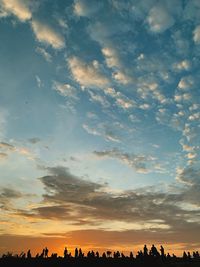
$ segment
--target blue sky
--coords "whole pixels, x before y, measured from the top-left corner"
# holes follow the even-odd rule
[[[117,0],[92,1],[86,0],[62,1],[50,1],[0,0],[0,170],[0,179],[2,207],[2,224],[0,230],[2,237],[11,234],[15,238],[22,235],[29,237],[52,235],[65,237],[66,233],[93,231],[96,236],[101,232],[114,231],[113,235],[124,234],[124,244],[119,242],[119,246],[128,245],[127,231],[140,235],[134,246],[145,243],[144,230],[154,243],[167,239],[166,243],[185,248],[198,246],[200,241],[195,234],[199,226],[200,204],[199,194],[200,186],[199,152],[200,146],[200,102],[199,79],[200,41],[200,1],[162,0],[121,1]],[[114,248],[115,243],[108,243],[102,238],[101,246]],[[78,208],[76,215],[71,211],[74,207]],[[114,211],[119,204],[119,214]],[[91,240],[91,244],[98,247],[98,244]],[[184,241],[180,235],[186,236]],[[152,236],[156,230],[157,236]]]

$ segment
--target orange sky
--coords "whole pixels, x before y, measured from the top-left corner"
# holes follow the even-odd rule
[[[136,255],[137,251],[143,249],[143,243],[140,243],[135,240],[134,239],[131,245],[131,241],[126,242],[126,240],[123,241],[119,236],[116,236],[116,242],[113,242],[112,237],[108,232],[107,238],[106,236],[100,237],[101,233],[96,232],[92,233],[78,231],[77,233],[73,233],[68,236],[64,238],[58,237],[39,237],[17,236],[12,236],[4,235],[0,236],[0,254],[6,253],[7,251],[15,253],[26,252],[30,248],[33,256],[34,255],[41,252],[43,248],[47,246],[49,250],[49,255],[53,252],[59,253],[57,254],[63,257],[63,251],[66,246],[70,252],[74,255],[74,251],[76,247],[80,248],[81,247],[84,252],[91,250],[97,251],[97,250],[101,253],[104,251],[110,250],[114,251],[119,250],[127,255],[128,255],[130,251],[133,251],[134,255]],[[166,254],[168,251],[170,254],[174,253],[179,256],[182,255],[183,250],[188,250],[192,248],[182,243],[178,244],[162,243],[164,246]],[[149,250],[152,244],[153,243],[156,245],[159,250],[161,243],[157,243],[151,242],[146,243]],[[198,249],[194,244],[193,251]],[[104,240],[105,243],[101,242]]]

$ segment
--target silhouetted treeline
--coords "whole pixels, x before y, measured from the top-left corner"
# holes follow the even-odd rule
[[[178,257],[174,254],[165,253],[165,248],[161,245],[158,250],[153,244],[149,250],[145,244],[142,250],[138,251],[135,256],[131,251],[128,256],[119,251],[106,251],[101,254],[97,251],[88,251],[85,255],[81,248],[76,248],[73,254],[65,247],[63,252],[63,256],[58,256],[57,252],[49,255],[49,251],[47,247],[46,247],[39,253],[33,256],[30,249],[26,252],[22,252],[19,254],[13,254],[9,252],[3,255],[0,259],[0,266],[5,267],[38,267],[52,267],[61,266],[77,267],[81,266],[86,267],[104,266],[106,267],[111,266],[115,267],[148,266],[148,267],[152,266],[156,267],[160,266],[179,267],[184,267],[191,266],[200,267],[200,256],[198,251],[193,251],[192,253],[184,251],[182,257]]]

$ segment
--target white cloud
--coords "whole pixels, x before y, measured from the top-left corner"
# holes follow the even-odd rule
[[[4,15],[4,16],[12,14],[18,17],[19,20],[23,21],[30,20],[32,16],[31,10],[30,7],[30,1],[28,0],[0,0],[0,6]]]
[[[196,44],[200,44],[200,25],[198,25],[193,32],[193,39]]]
[[[144,20],[146,15],[148,12],[152,7],[155,4],[156,0],[142,0],[138,1],[131,1],[131,5],[130,7],[124,2],[125,7],[126,5],[126,9],[128,6],[128,9],[132,15],[133,18],[138,20],[139,19]],[[122,2],[123,1],[120,1],[120,5]]]
[[[48,25],[35,20],[33,20],[31,24],[36,37],[38,41],[52,46],[53,48],[58,49],[64,48],[65,44],[65,42],[63,36],[54,29]]]
[[[118,96],[119,93],[114,90],[116,89],[109,87],[104,90],[105,94],[106,94],[114,98]]]
[[[186,144],[182,144],[182,147],[183,151],[190,152],[194,150],[194,147],[192,146],[190,146]]]
[[[200,109],[200,105],[196,103],[193,103],[189,108],[190,111],[194,111],[195,110]]]
[[[188,142],[190,142],[194,140],[198,135],[199,137],[199,129],[195,127],[188,123],[187,124],[186,122],[185,127],[182,134],[184,135],[182,136],[185,136]]]
[[[187,102],[191,100],[192,99],[192,95],[189,93],[186,93],[182,94],[175,94],[174,96],[174,100],[177,102]]]
[[[194,113],[187,118],[191,121],[199,121],[200,119],[200,112],[195,112],[197,113]]]
[[[105,138],[108,142],[109,141],[120,143],[121,142],[120,139],[111,132],[107,131],[105,134]]]
[[[191,65],[190,61],[188,60],[183,60],[183,61],[173,64],[173,68],[178,71],[186,70],[184,71],[186,71],[190,69]]]
[[[190,89],[192,88],[195,82],[194,83],[194,78],[191,76],[187,76],[182,78],[181,79],[178,84],[178,88],[181,89],[185,90]]]
[[[150,29],[152,32],[161,33],[168,29],[169,28],[175,23],[174,19],[165,7],[158,4],[151,9],[147,18],[147,21],[150,27]]]
[[[76,57],[73,57],[68,60],[69,67],[71,71],[74,78],[80,85],[88,87],[104,87],[109,84],[109,81],[107,77],[102,73],[101,68],[98,62],[97,61],[93,61],[93,62],[88,64],[80,59]]]
[[[42,84],[42,82],[39,76],[37,75],[35,76],[38,88],[41,88]]]
[[[187,156],[188,159],[193,159],[197,157],[197,154],[195,153],[188,153]]]
[[[117,92],[114,88],[108,87],[110,88],[106,88],[104,91],[105,94],[110,96],[115,99],[115,102],[117,106],[126,110],[126,109],[133,108],[135,105],[136,104],[134,100],[130,99],[124,95],[120,92]]]
[[[95,102],[96,102],[100,103],[103,107],[107,108],[111,105],[110,104],[105,97],[99,94],[95,94],[94,92],[90,91],[88,91],[88,92],[90,96],[90,101]]]
[[[126,98],[128,99],[121,98],[117,98],[116,100],[116,104],[122,108],[126,110],[127,109],[129,109],[133,107],[134,106],[134,102],[130,99]]]
[[[70,84],[64,83],[65,84],[55,81],[54,80],[54,84],[53,86],[56,91],[61,95],[66,97],[76,99],[74,100],[78,99],[77,95],[77,91],[75,87],[71,86]]]
[[[145,103],[143,105],[142,103],[139,107],[140,109],[147,110],[151,108],[151,106],[149,104]]]
[[[102,50],[102,52],[105,57],[106,63],[109,68],[115,67],[119,67],[120,65],[118,54],[114,48],[108,47],[104,47]]]
[[[112,77],[119,83],[125,85],[131,82],[132,80],[131,78],[121,71],[118,71],[114,73],[113,72]]]
[[[94,127],[87,124],[83,124],[82,126],[85,131],[90,134],[97,136],[99,136],[103,137],[106,141],[110,141],[119,143],[120,141],[119,137],[113,132],[110,128],[103,124],[98,124]]]
[[[101,136],[101,133],[93,127],[88,126],[90,125],[84,124],[82,126],[85,131],[90,134],[94,135]]]
[[[158,110],[156,114],[156,119],[159,123],[164,124],[169,124],[171,116],[171,114],[170,114],[168,109],[162,108],[158,109]]]
[[[58,17],[57,20],[59,25],[65,30],[69,29],[68,28],[68,25],[66,20],[64,18]]]
[[[52,57],[50,53],[48,53],[45,49],[41,47],[37,47],[36,50],[36,52],[44,57],[47,62],[51,62],[52,61]]]

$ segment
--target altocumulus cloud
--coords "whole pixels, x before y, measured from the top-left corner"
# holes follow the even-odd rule
[[[80,85],[88,87],[104,87],[108,85],[109,84],[109,80],[108,79],[103,73],[101,65],[95,59],[94,61],[89,63],[85,62],[79,58],[74,56],[68,59],[68,64],[72,74],[74,78]]]
[[[28,1],[20,0],[0,0],[0,9],[2,14],[4,14],[1,16],[6,16],[13,15],[17,16],[19,20],[23,21],[30,20],[32,16],[31,6],[32,7],[33,7],[33,3],[30,2],[32,1],[26,0]]]
[[[35,32],[36,39],[40,42],[44,43],[48,45],[51,45],[53,48],[58,49],[64,48],[65,44],[65,41],[63,36],[57,31],[49,25],[44,23],[37,20],[33,20],[31,23],[34,34]]]

